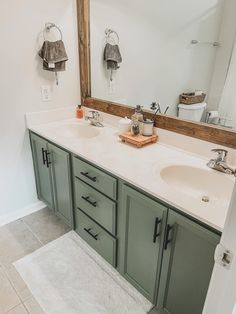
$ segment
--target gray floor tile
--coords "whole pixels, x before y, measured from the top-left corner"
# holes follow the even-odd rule
[[[29,313],[36,314],[40,314],[44,313],[39,305],[32,295],[30,291],[12,263],[21,258],[31,253],[39,248],[43,245],[55,239],[68,232],[71,229],[55,216],[54,212],[46,207],[46,208],[2,227],[0,227],[0,313],[17,314],[24,314]]]
[[[33,296],[22,278],[16,269],[13,265],[12,265],[5,269],[4,270],[9,280],[16,291],[22,302],[26,300]]]
[[[47,207],[44,208],[38,211],[26,216],[22,218],[25,222],[29,223],[29,224],[41,218],[47,217],[53,215],[55,215],[53,211],[54,210],[52,210]]]
[[[29,227],[30,229],[40,241],[44,244],[45,244],[54,240],[71,230],[72,229],[65,224],[51,211],[47,209],[44,209],[42,213],[38,212],[34,217],[34,214],[27,216],[22,219]]]
[[[16,293],[7,277],[2,268],[0,268],[0,313],[5,313],[7,312],[21,303],[21,301]]]
[[[6,267],[10,267],[13,262],[19,259],[41,247],[42,245],[29,229],[25,223],[20,220],[11,223],[0,228],[0,264]]]

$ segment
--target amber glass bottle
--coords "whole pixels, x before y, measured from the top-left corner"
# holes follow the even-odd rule
[[[76,110],[76,116],[78,119],[82,119],[84,116],[84,112],[81,105],[78,105],[77,109]]]

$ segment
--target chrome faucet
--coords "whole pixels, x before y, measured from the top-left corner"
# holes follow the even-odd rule
[[[89,116],[85,116],[85,120],[89,120],[91,124],[97,127],[101,127],[105,126],[101,123],[101,116],[99,112],[95,111],[88,111],[93,115]]]
[[[208,167],[215,170],[231,175],[235,175],[236,173],[236,171],[227,165],[226,158],[227,160],[228,151],[223,149],[212,149],[212,151],[218,154],[217,158],[213,159],[210,160],[207,164]]]

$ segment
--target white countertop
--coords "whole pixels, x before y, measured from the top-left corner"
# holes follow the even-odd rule
[[[41,118],[39,123],[34,123],[36,120],[36,116],[27,119],[28,128],[32,131],[52,142],[106,170],[116,176],[141,189],[187,214],[222,232],[224,226],[234,182],[234,177],[228,176],[230,183],[226,192],[229,196],[226,201],[217,201],[213,200],[208,203],[204,203],[198,195],[190,195],[185,191],[187,184],[184,186],[182,191],[167,184],[163,179],[160,173],[163,168],[173,165],[182,165],[195,167],[203,169],[208,172],[214,171],[218,177],[225,178],[226,174],[219,173],[205,166],[209,158],[201,156],[167,144],[160,142],[138,149],[128,144],[122,143],[118,136],[118,130],[110,124],[105,124],[105,128],[96,128],[99,132],[98,136],[90,138],[85,138],[73,137],[68,133],[61,134],[60,130],[67,125],[85,124],[89,123],[74,118],[49,122]],[[224,186],[217,186],[216,189],[224,189]],[[114,118],[112,122],[114,126]],[[205,181],[203,176],[202,181]]]

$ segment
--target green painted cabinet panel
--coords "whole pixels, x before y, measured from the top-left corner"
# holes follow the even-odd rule
[[[113,199],[116,200],[117,196],[117,179],[103,171],[102,171],[95,167],[90,164],[87,163],[76,157],[73,157],[73,168],[74,176],[82,180],[104,194]]]
[[[54,208],[53,198],[52,185],[50,173],[49,169],[50,165],[48,167],[46,161],[47,141],[38,136],[34,135],[36,134],[31,134],[31,142],[32,150],[34,165],[36,181],[37,188],[38,198],[47,204],[50,208]]]
[[[116,268],[116,253],[117,249],[116,245],[117,239],[106,232],[106,231],[93,221],[85,214],[81,210],[75,209],[75,229],[78,234],[92,247],[105,259],[112,265]]]
[[[175,212],[170,209],[168,217],[165,240],[160,287],[158,295],[158,307],[164,307],[170,314],[201,314],[204,304],[211,276],[214,264],[214,253],[216,246],[220,240],[220,236]]]
[[[116,203],[80,180],[75,178],[74,184],[75,186],[75,197],[76,201],[75,202],[76,207],[80,209],[97,222],[101,225],[111,233],[115,235],[116,231]]]
[[[149,300],[154,303],[157,286],[157,282],[159,274],[161,259],[162,245],[164,237],[164,232],[166,221],[167,208],[129,187],[124,184],[123,193],[123,210],[125,211],[124,220],[125,244],[123,270],[124,277],[132,284]]]
[[[73,217],[72,210],[72,202],[71,179],[70,154],[67,152],[51,144],[48,144],[48,148],[51,165],[50,170],[51,168],[51,174],[53,187],[54,201],[54,206],[55,212],[67,225],[72,226],[73,223],[72,218]]]

